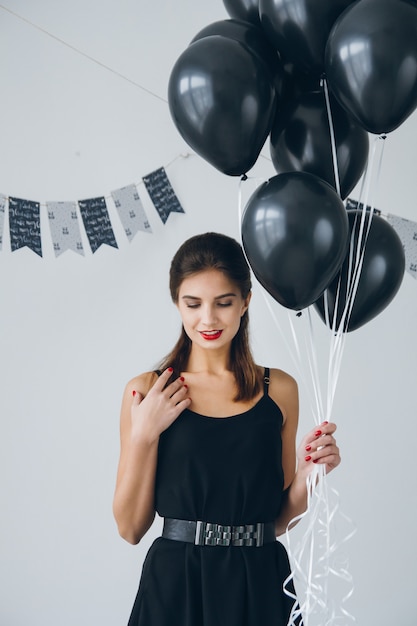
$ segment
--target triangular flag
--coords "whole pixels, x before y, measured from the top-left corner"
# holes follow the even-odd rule
[[[171,212],[185,213],[174,191],[163,167],[162,167],[143,177],[143,180],[149,195],[163,223],[165,224]]]
[[[103,197],[94,198],[78,201],[84,225],[93,254],[103,244],[118,248],[108,213],[105,198]]]
[[[387,220],[397,233],[403,245],[405,254],[405,260],[406,264],[405,269],[417,280],[417,223],[388,213]]]
[[[346,209],[349,210],[360,210],[362,211],[364,207],[363,203],[358,203],[360,202],[351,198],[347,198],[345,204]],[[374,214],[380,216],[382,212],[374,207],[373,207],[373,212]],[[366,208],[367,211],[371,211],[372,207],[369,205],[367,205]]]
[[[130,242],[139,230],[147,232],[152,232],[151,228],[143,207],[136,185],[132,184],[111,192],[114,203],[127,236]]]
[[[6,202],[7,198],[4,194],[0,194],[0,250],[2,250],[3,236],[4,225],[5,209]]]
[[[9,197],[9,223],[11,246],[12,252],[26,246],[37,254],[42,257],[42,249],[40,231],[40,204],[34,201]]]
[[[52,239],[54,248],[55,256],[58,256],[67,250],[72,250],[79,254],[84,255],[84,252],[75,202],[48,202],[46,203]]]

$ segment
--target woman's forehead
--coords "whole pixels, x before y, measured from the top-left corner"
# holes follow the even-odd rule
[[[208,293],[211,295],[215,293],[220,294],[228,294],[232,293],[237,295],[240,294],[240,290],[237,284],[230,279],[226,274],[219,270],[215,269],[209,269],[198,272],[187,277],[181,283],[179,291],[180,295],[184,296],[184,294],[198,296],[198,294]]]

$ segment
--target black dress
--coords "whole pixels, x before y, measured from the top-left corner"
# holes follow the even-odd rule
[[[255,406],[243,413],[225,418],[207,417],[186,409],[160,437],[156,483],[156,511],[163,517],[212,522],[227,525],[249,524],[276,520],[280,510],[283,483],[281,431],[283,414],[268,394],[268,386],[265,382],[264,394]],[[217,546],[201,546],[160,537],[154,541],[145,559],[140,584],[128,626],[286,626],[293,602],[283,591],[283,583],[290,571],[286,550],[279,540],[259,547]]]

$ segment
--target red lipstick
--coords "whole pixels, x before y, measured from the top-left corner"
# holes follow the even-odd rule
[[[218,339],[221,335],[222,334],[222,330],[216,330],[214,331],[200,331],[201,336],[206,340],[210,341]]]

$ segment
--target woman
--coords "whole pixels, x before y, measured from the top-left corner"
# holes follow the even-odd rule
[[[250,270],[240,246],[235,240],[215,232],[191,237],[174,255],[170,271],[170,291],[182,320],[182,332],[176,346],[160,365],[160,370],[139,375],[127,384],[121,409],[121,453],[114,502],[114,512],[121,537],[134,544],[138,543],[152,524],[156,512],[165,519],[163,534],[152,545],[145,560],[138,592],[128,626],[286,626],[294,601],[284,592],[283,584],[290,572],[286,550],[275,538],[284,532],[291,520],[307,508],[306,480],[315,463],[324,464],[328,473],[340,463],[340,454],[334,438],[335,424],[325,423],[304,436],[296,455],[295,442],[298,418],[298,397],[296,381],[284,371],[256,366],[250,351],[248,339],[248,308],[251,296]]]

